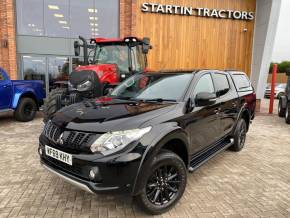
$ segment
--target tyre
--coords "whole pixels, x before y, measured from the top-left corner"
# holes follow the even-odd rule
[[[183,161],[179,156],[172,152],[164,150],[154,158],[148,174],[144,176],[144,184],[141,193],[135,197],[138,205],[144,210],[148,213],[153,214],[160,214],[165,212],[172,208],[178,201],[182,196],[184,192],[186,186],[187,180],[187,172],[186,167]]]
[[[285,117],[286,108],[283,108],[282,101],[280,97],[278,105],[278,116],[281,117]]]
[[[26,122],[33,120],[36,114],[37,108],[38,110],[37,105],[34,99],[27,97],[23,97],[25,98],[21,98],[16,110],[15,109],[14,116],[17,121]]]
[[[242,118],[238,121],[234,134],[234,143],[229,149],[235,152],[238,152],[242,150],[244,146],[246,140],[247,126],[246,121]]]
[[[47,122],[55,112],[62,108],[61,101],[62,97],[66,95],[67,90],[62,88],[58,88],[53,90],[47,95],[47,96],[44,102],[43,112],[44,116],[44,122]]]
[[[290,110],[289,106],[290,108],[289,101],[286,106],[285,117],[285,122],[288,124],[290,124],[290,112],[289,114]]]

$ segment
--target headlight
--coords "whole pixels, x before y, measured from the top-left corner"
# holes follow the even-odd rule
[[[91,81],[87,81],[81,84],[77,85],[77,90],[81,92],[84,91],[86,91],[90,89],[92,85],[92,82]]]
[[[109,132],[102,135],[92,144],[90,148],[92,152],[100,152],[104,155],[107,155],[117,151],[123,148],[132,142],[137,140],[147,133],[151,130],[151,127],[145,127],[147,128],[129,130],[112,132]]]

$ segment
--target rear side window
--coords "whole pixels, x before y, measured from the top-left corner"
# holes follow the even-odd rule
[[[228,79],[226,74],[214,73],[213,75],[214,83],[216,91],[217,97],[219,97],[225,95],[230,89],[230,87]]]
[[[240,91],[245,91],[252,90],[251,84],[250,84],[249,80],[246,75],[242,74],[235,74],[233,75],[232,76],[232,77],[236,86],[237,90]]]

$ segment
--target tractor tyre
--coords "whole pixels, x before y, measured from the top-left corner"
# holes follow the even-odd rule
[[[66,95],[67,91],[67,89],[62,88],[59,88],[52,90],[47,96],[44,102],[43,112],[44,116],[43,122],[44,120],[45,124],[51,117],[52,115],[60,109],[62,108],[61,99]]]

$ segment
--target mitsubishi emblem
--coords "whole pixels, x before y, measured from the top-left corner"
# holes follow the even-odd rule
[[[82,109],[77,109],[77,111],[75,111],[81,115],[85,114],[84,113]]]
[[[61,145],[63,145],[64,141],[63,143],[63,132],[57,140],[57,143]]]

